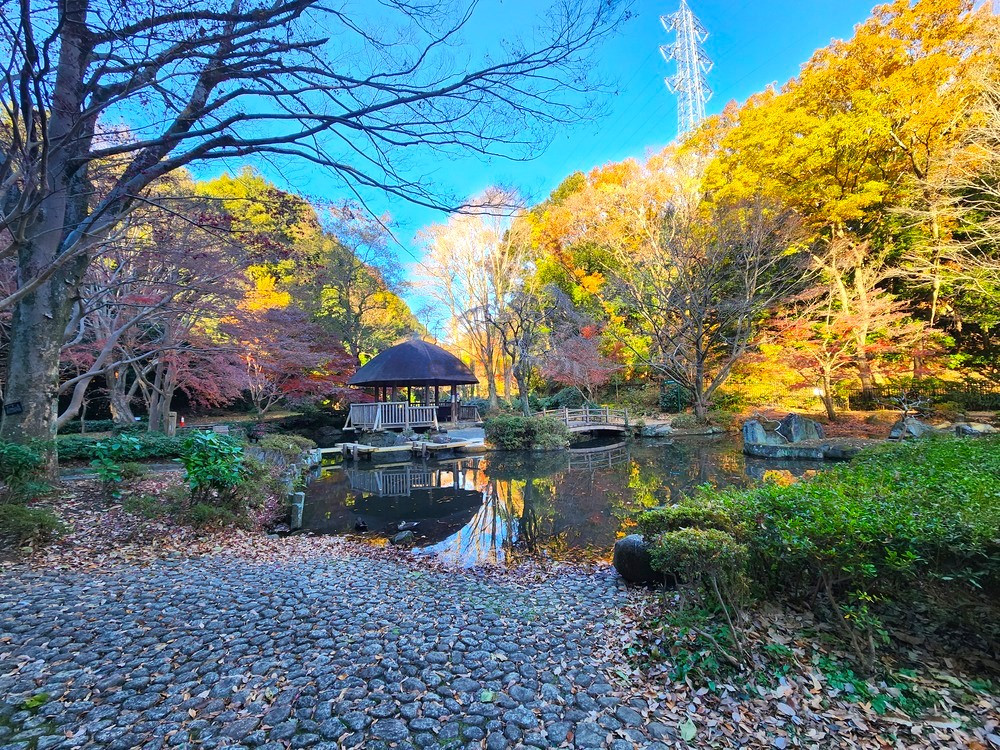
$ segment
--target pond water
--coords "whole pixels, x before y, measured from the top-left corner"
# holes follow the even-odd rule
[[[759,480],[768,469],[786,469],[797,475],[823,466],[821,461],[768,461],[744,456],[738,436],[721,437],[578,443],[571,450],[546,453],[493,453],[488,455],[381,467],[351,462],[324,472],[307,490],[301,525],[303,531],[328,534],[356,534],[359,523],[367,529],[364,536],[384,539],[407,527],[415,533],[415,553],[431,555],[460,566],[503,565],[526,555],[581,559],[608,556],[618,536],[628,531],[631,517],[644,508],[675,501],[700,484],[743,485]]]

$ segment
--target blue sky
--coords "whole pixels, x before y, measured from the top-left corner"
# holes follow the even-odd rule
[[[602,77],[617,81],[618,91],[607,99],[606,116],[560,133],[542,156],[530,162],[486,161],[472,157],[443,160],[428,153],[425,164],[417,157],[415,167],[433,175],[434,182],[452,194],[471,196],[492,184],[514,185],[533,201],[543,199],[567,174],[631,156],[640,157],[669,143],[676,134],[676,100],[666,89],[662,79],[674,71],[661,57],[657,48],[674,38],[662,28],[658,16],[676,10],[679,0],[636,0],[632,18],[594,55],[593,62]],[[690,0],[690,5],[710,33],[704,48],[715,63],[708,80],[715,93],[707,108],[716,113],[730,100],[742,101],[771,82],[782,83],[794,75],[816,48],[826,45],[831,39],[850,37],[854,26],[870,15],[872,0],[816,0],[806,3],[783,0],[762,3],[751,0]],[[403,247],[399,250],[402,262],[412,265],[422,252],[413,237],[422,226],[446,220],[442,213],[377,196],[369,196],[372,208],[392,214],[396,235]],[[527,22],[545,6],[536,0],[484,0],[482,10],[489,22],[472,25],[465,40],[471,50],[495,43],[493,18],[498,15]],[[329,198],[347,197],[330,177],[301,165],[259,165],[262,171],[281,186],[308,195],[320,195]]]

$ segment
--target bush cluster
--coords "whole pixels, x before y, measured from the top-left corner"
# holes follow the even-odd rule
[[[859,660],[872,664],[879,642],[886,638],[883,615],[912,606],[916,599],[957,601],[966,595],[979,600],[993,596],[1000,587],[1000,440],[993,438],[971,439],[939,438],[885,446],[868,451],[853,461],[792,484],[766,483],[747,489],[701,487],[686,507],[653,510],[640,517],[640,527],[653,541],[653,557],[662,569],[698,561],[697,555],[685,557],[676,544],[662,542],[681,525],[727,533],[747,551],[740,566],[759,596],[773,600],[812,601],[817,594]],[[697,551],[694,539],[686,539],[692,550]]]
[[[505,450],[527,450],[536,449],[547,450],[563,448],[569,445],[569,433],[565,424],[559,420],[549,417],[528,417],[518,414],[499,414],[486,420],[484,427],[487,442],[497,448]]]
[[[124,433],[120,433],[111,438],[98,442],[95,447],[96,456],[90,463],[106,492],[113,498],[120,498],[125,484],[143,475],[143,466],[135,461],[143,456],[143,445],[136,436]]]
[[[299,435],[289,434],[271,434],[260,438],[257,442],[257,447],[264,452],[277,454],[288,460],[294,460],[304,452],[315,449],[317,445],[313,440]]]
[[[147,423],[145,419],[128,424],[120,424],[111,419],[85,419],[82,425],[80,420],[74,419],[59,427],[58,431],[59,435],[81,434],[84,426],[87,433],[112,432],[139,432],[147,430]]]
[[[25,445],[0,440],[0,543],[12,543],[18,546],[47,540],[61,533],[64,524],[47,508],[30,507],[29,503],[43,495],[51,489],[47,483],[40,481],[45,465],[45,456],[41,446]]]
[[[171,437],[161,433],[139,432],[127,434],[131,438],[138,442],[139,447],[134,458],[151,459],[171,459],[180,457],[184,438],[180,436]],[[101,457],[101,450],[98,446],[102,443],[104,439],[83,435],[68,435],[57,438],[58,453],[61,460],[92,460]]]

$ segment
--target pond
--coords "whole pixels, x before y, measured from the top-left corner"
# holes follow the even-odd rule
[[[381,539],[393,536],[402,526],[415,532],[415,553],[435,556],[459,566],[505,565],[524,556],[587,559],[608,556],[617,538],[628,531],[629,519],[644,508],[676,501],[699,484],[744,485],[760,479],[768,469],[786,469],[797,475],[823,466],[822,462],[761,460],[743,456],[738,436],[721,437],[577,443],[572,450],[546,453],[495,453],[481,456],[379,467],[364,463],[348,463],[327,472],[308,486],[300,529],[320,534],[356,534],[358,526],[366,529],[364,536]]]

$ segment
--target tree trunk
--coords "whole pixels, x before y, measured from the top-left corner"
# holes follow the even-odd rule
[[[78,236],[65,248],[66,236],[73,233],[88,212],[88,202],[93,193],[86,167],[74,161],[75,155],[88,152],[97,117],[79,120],[84,89],[80,84],[87,66],[85,37],[88,0],[70,0],[61,7],[63,18],[59,33],[60,47],[54,85],[53,107],[46,134],[49,148],[58,143],[46,162],[44,196],[29,223],[24,226],[25,238],[17,240],[18,284],[43,276],[61,256],[84,240]],[[56,436],[61,349],[77,295],[80,280],[87,265],[87,255],[83,252],[63,265],[45,281],[15,304],[12,317],[7,367],[7,399],[0,427],[0,438],[21,442],[40,440],[51,445],[46,471],[54,479],[57,467]],[[20,407],[15,414],[10,406],[20,403]]]
[[[131,405],[132,395],[127,383],[126,377],[129,370],[125,368],[120,368],[115,371],[105,375],[109,391],[109,404],[113,421],[121,426],[134,424],[134,413]]]
[[[861,350],[856,356],[855,361],[861,383],[862,391],[867,394],[873,391],[874,384],[870,362],[865,351]]]
[[[17,442],[41,441],[51,446],[47,469],[49,476],[55,477],[57,463],[56,444],[61,348],[76,296],[76,291],[85,262],[74,262],[68,264],[15,305],[11,322],[5,407],[0,428],[0,438]],[[44,267],[58,249],[36,241],[20,251],[21,267]],[[18,414],[10,407],[19,404]]]
[[[529,403],[530,391],[527,374],[521,371],[520,366],[513,368],[513,375],[517,384],[518,392],[522,407],[522,411],[525,416],[531,416],[532,411]]]
[[[822,399],[826,412],[828,418],[832,421],[836,420],[836,416],[832,392],[832,379],[830,373],[824,372],[822,376]]]
[[[697,421],[703,424],[707,422],[707,416],[710,404],[708,402],[705,392],[705,377],[703,364],[699,361],[696,365],[695,372],[695,376],[692,390],[694,399],[693,405]]]
[[[498,393],[497,389],[495,364],[492,360],[491,353],[484,357],[484,370],[487,382],[488,394],[488,401],[491,408],[497,408],[499,405]]]
[[[62,280],[53,278],[41,285],[35,292],[24,297],[14,308],[11,326],[5,409],[0,435],[5,439],[21,442],[36,440],[49,441],[55,440],[58,398],[61,345],[70,309],[66,287]],[[19,405],[19,413],[13,413]]]

